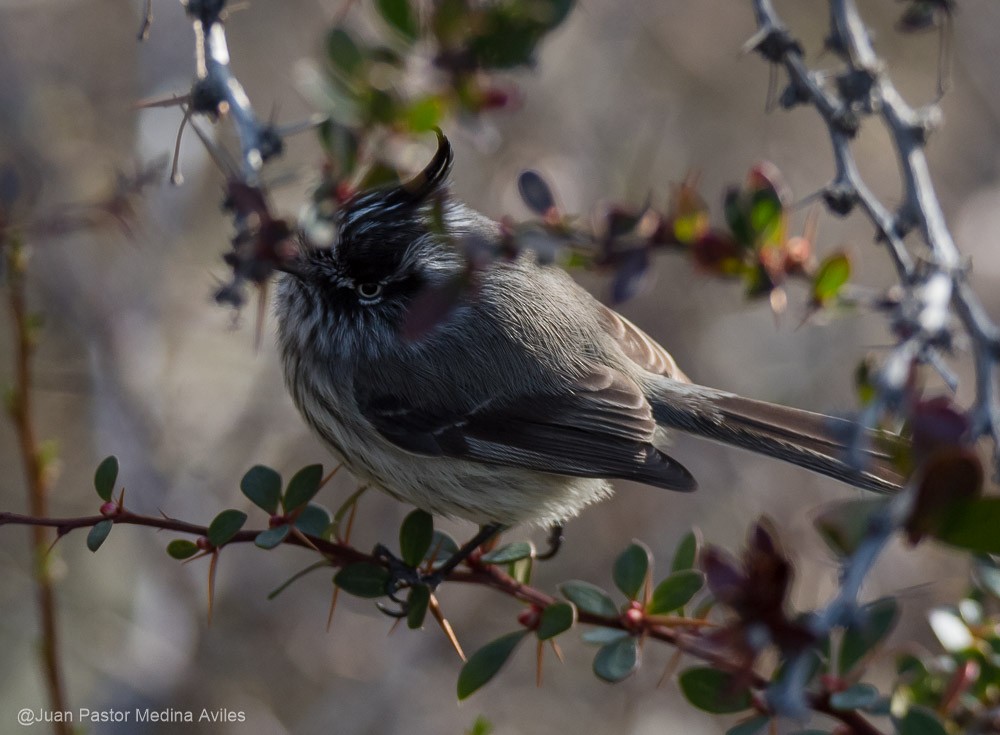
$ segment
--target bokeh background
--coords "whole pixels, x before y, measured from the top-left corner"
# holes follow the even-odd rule
[[[95,556],[77,531],[58,546],[60,634],[71,707],[243,710],[245,724],[93,725],[93,733],[462,733],[482,714],[502,733],[716,733],[732,723],[691,710],[671,682],[656,686],[672,650],[649,644],[639,675],[615,687],[590,674],[591,649],[571,635],[564,640],[566,666],[550,659],[543,688],[535,689],[532,653],[525,647],[496,681],[462,705],[454,701],[458,659],[436,627],[394,631],[369,602],[342,597],[331,632],[324,631],[331,588],[328,574],[309,576],[272,602],[265,594],[312,559],[300,551],[231,548],[221,556],[214,623],[206,626],[206,562],[179,565],[163,553],[171,534],[121,526]],[[224,506],[251,510],[237,488],[244,470],[261,461],[290,473],[303,464],[332,459],[305,429],[284,391],[269,319],[261,349],[254,351],[252,309],[238,318],[210,301],[230,232],[219,208],[222,179],[195,138],[189,135],[180,152],[184,186],[154,188],[140,203],[133,242],[109,230],[34,242],[29,297],[46,322],[36,362],[40,435],[58,441],[62,472],[50,503],[55,515],[93,514],[92,468],[107,454],[119,455],[128,502],[135,510],[206,522]],[[811,109],[765,114],[768,68],[739,49],[754,30],[749,3],[730,0],[584,0],[544,46],[536,70],[513,75],[524,96],[519,109],[494,114],[485,127],[448,129],[457,150],[454,192],[489,215],[526,216],[514,186],[518,171],[529,166],[544,171],[568,211],[585,212],[602,198],[665,201],[670,185],[694,167],[717,214],[723,188],[765,157],[779,165],[799,198],[821,188],[833,171],[825,130]],[[137,45],[139,0],[0,0],[0,160],[20,173],[22,219],[102,197],[114,184],[115,171],[170,151],[180,116],[178,110],[135,110],[137,99],[188,89],[193,69],[192,32],[178,2],[157,0],[151,39]],[[765,305],[746,302],[738,286],[701,276],[682,257],[661,256],[643,294],[621,310],[666,345],[696,381],[768,400],[830,412],[853,407],[852,371],[863,354],[888,343],[881,317],[859,314],[798,326],[802,293],[777,323]],[[854,492],[835,482],[726,448],[678,436],[675,452],[700,480],[701,492],[686,497],[622,483],[614,499],[586,512],[571,525],[560,557],[537,568],[535,582],[545,588],[575,577],[610,586],[611,561],[633,537],[646,541],[665,568],[677,539],[694,524],[711,540],[737,549],[753,517],[773,516],[798,565],[794,600],[800,608],[821,605],[835,589],[836,568],[810,528],[818,507]],[[951,90],[943,101],[945,124],[928,151],[942,203],[988,309],[1000,314],[1000,257],[994,252],[1000,197],[1000,74],[1000,6],[989,0],[961,0],[953,22]],[[232,16],[228,29],[235,69],[261,113],[275,107],[282,121],[302,120],[312,111],[296,85],[319,54],[323,31],[342,8],[331,0],[258,0]],[[2,527],[0,538],[0,732],[14,732],[16,710],[46,706],[36,656],[38,634],[27,530]],[[870,577],[867,595],[899,594],[906,612],[896,638],[934,647],[925,619],[928,608],[961,594],[966,570],[957,557],[935,548],[895,546]],[[901,90],[915,103],[934,100],[938,57],[938,35],[901,36],[892,29],[900,4],[880,0],[862,4]],[[467,652],[516,627],[517,604],[485,590],[445,586],[440,599]],[[819,251],[846,247],[856,260],[857,281],[880,288],[891,283],[892,271],[864,219],[822,217]],[[319,151],[313,136],[304,134],[270,170],[277,209],[294,215],[308,190]],[[887,136],[871,129],[856,141],[858,158],[875,191],[891,203],[900,199],[895,164]],[[393,538],[408,507],[371,493],[362,501],[355,537],[361,547]],[[820,0],[790,0],[778,6],[820,67],[834,61],[820,52],[827,14]],[[0,421],[0,509],[24,510],[25,490],[11,426]],[[6,320],[0,328],[0,383],[11,380],[12,346]],[[333,509],[354,487],[344,473],[318,499]],[[606,297],[607,281],[585,273],[586,285]],[[444,524],[458,538],[473,532],[468,524]],[[413,167],[430,150],[412,151]]]

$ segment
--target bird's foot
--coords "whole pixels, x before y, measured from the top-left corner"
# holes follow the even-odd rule
[[[546,542],[547,546],[546,551],[536,556],[536,560],[545,561],[554,558],[559,551],[564,540],[564,527],[560,524],[555,524],[550,527],[550,532]]]
[[[385,565],[389,573],[385,588],[386,595],[393,604],[377,603],[378,609],[387,615],[398,618],[403,618],[407,616],[410,608],[408,600],[400,596],[401,590],[411,590],[417,587],[427,587],[432,593],[443,580],[444,576],[439,571],[425,573],[416,568],[411,566],[395,555],[385,545],[377,544],[372,553],[374,557]]]

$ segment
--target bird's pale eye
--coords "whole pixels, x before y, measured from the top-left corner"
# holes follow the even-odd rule
[[[382,284],[373,282],[363,283],[357,285],[356,290],[360,297],[365,300],[372,300],[377,298],[382,295],[383,288]]]

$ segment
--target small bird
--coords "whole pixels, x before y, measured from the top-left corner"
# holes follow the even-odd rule
[[[471,272],[474,283],[463,289],[450,312],[416,338],[406,332],[412,308],[429,289],[446,290],[470,277],[466,257],[455,244],[469,238],[498,244],[501,226],[449,196],[446,185],[454,154],[446,138],[439,133],[438,150],[426,168],[408,183],[360,193],[337,212],[331,241],[304,244],[298,259],[284,266],[276,297],[279,342],[287,387],[305,421],[359,479],[437,516],[463,518],[493,529],[521,524],[557,526],[611,493],[610,479],[626,479],[676,491],[693,491],[697,484],[688,469],[663,451],[663,429],[677,429],[787,461],[858,487],[879,491],[896,490],[900,480],[888,457],[869,450],[863,472],[842,460],[852,425],[849,421],[749,399],[691,383],[668,352],[633,324],[595,299],[558,266],[541,264],[532,253],[497,258]]]

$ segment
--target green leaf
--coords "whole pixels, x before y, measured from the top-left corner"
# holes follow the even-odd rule
[[[256,465],[248,470],[241,480],[240,486],[243,493],[250,501],[270,515],[277,513],[281,497],[281,476],[272,468],[262,465]]]
[[[377,598],[386,595],[386,586],[390,578],[388,570],[382,566],[368,562],[358,562],[347,566],[340,570],[334,577],[334,583],[346,592],[353,595],[364,598]]]
[[[354,77],[360,73],[364,64],[364,58],[353,38],[342,28],[336,27],[328,34],[326,47],[328,55],[334,66],[348,77]]]
[[[488,564],[506,564],[534,557],[535,550],[532,544],[528,542],[515,542],[503,546],[486,554],[481,557],[482,562]]]
[[[844,711],[863,710],[876,704],[880,699],[880,694],[875,686],[865,683],[858,683],[842,691],[836,692],[830,695],[830,704],[833,709]]]
[[[493,735],[494,731],[494,728],[491,722],[483,715],[478,715],[471,728],[466,731],[465,735]]]
[[[750,226],[758,238],[769,240],[781,230],[784,213],[784,208],[778,193],[775,189],[769,187],[754,191],[751,197],[749,216]]]
[[[814,278],[812,290],[813,301],[818,304],[823,305],[836,296],[849,279],[851,272],[850,260],[845,253],[835,253],[824,260],[820,266]]]
[[[867,533],[872,516],[883,510],[889,501],[889,498],[861,498],[831,504],[816,517],[814,524],[821,537],[834,552],[840,556],[852,555]]]
[[[95,488],[100,498],[106,502],[112,501],[111,500],[119,472],[119,463],[116,456],[112,455],[106,458],[100,463],[95,472],[94,481]]]
[[[705,579],[703,572],[691,569],[686,569],[674,573],[658,584],[654,591],[646,612],[652,615],[663,615],[679,609],[686,605],[704,585]]]
[[[438,530],[434,530],[431,543],[424,560],[434,559],[433,567],[437,567],[448,561],[453,555],[459,551],[459,547],[456,541],[449,535]]]
[[[175,559],[180,560],[188,559],[196,554],[199,550],[198,546],[192,541],[185,539],[175,539],[167,545],[166,550],[169,556]]]
[[[415,40],[418,34],[417,18],[410,5],[409,0],[376,0],[376,7],[379,13],[388,25],[409,41]]]
[[[523,585],[530,585],[534,562],[533,558],[525,558],[507,565],[507,572],[514,580]]]
[[[542,610],[536,633],[539,640],[547,640],[563,633],[571,628],[576,623],[576,609],[569,603],[557,601],[549,605]]]
[[[913,704],[903,718],[893,718],[893,723],[898,735],[948,735],[937,716],[931,709]]]
[[[106,539],[112,529],[113,523],[113,519],[104,519],[93,526],[89,532],[86,541],[87,546],[90,551],[95,552],[99,549]]]
[[[750,247],[753,243],[753,233],[747,212],[748,205],[744,193],[737,187],[730,187],[724,195],[724,215],[728,226],[735,240],[743,247]]]
[[[316,494],[319,490],[323,479],[323,467],[319,464],[313,464],[302,468],[291,478],[286,489],[283,500],[283,506],[286,512],[291,512],[306,505]]]
[[[418,629],[422,626],[429,605],[431,592],[429,587],[422,585],[412,587],[408,597],[407,624],[409,629]]]
[[[212,546],[218,548],[230,541],[243,526],[247,519],[247,515],[241,511],[230,509],[221,512],[213,519],[208,528],[207,537]]]
[[[679,681],[681,690],[690,703],[702,710],[716,714],[730,714],[743,711],[751,707],[752,703],[751,693],[745,684],[740,684],[736,676],[710,667],[694,667],[686,670],[680,674]]]
[[[325,508],[316,504],[310,503],[300,513],[294,523],[294,526],[303,533],[312,536],[320,538],[328,538],[328,534],[332,521],[331,513]]]
[[[399,540],[402,560],[411,567],[416,567],[425,557],[432,545],[434,536],[433,519],[429,513],[418,509],[408,514],[400,527]]]
[[[698,549],[700,545],[697,532],[691,529],[680,541],[674,554],[671,569],[672,572],[690,569],[694,567],[697,557]]]
[[[840,673],[845,676],[882,641],[891,631],[898,617],[898,604],[892,597],[886,597],[865,605],[860,612],[860,621],[845,630],[842,640],[840,652]]]
[[[578,609],[591,614],[604,617],[617,618],[619,612],[612,598],[601,588],[588,582],[576,580],[571,580],[558,585],[560,592],[569,600],[575,604]]]
[[[405,108],[405,118],[411,132],[427,132],[438,126],[445,111],[444,105],[441,99],[435,96],[428,96],[415,100]]]
[[[603,680],[612,683],[617,683],[632,675],[639,668],[640,658],[640,653],[637,639],[631,635],[615,642],[605,645],[598,650],[593,662],[593,670],[596,675]]]
[[[463,667],[459,675],[457,685],[457,695],[460,700],[465,699],[487,683],[496,675],[521,641],[528,634],[528,630],[520,630],[505,635],[487,644],[472,655]]]
[[[628,632],[620,629],[604,627],[597,627],[583,633],[581,637],[584,642],[593,645],[603,645],[617,641],[630,636]]]
[[[770,721],[770,716],[762,715],[741,722],[726,731],[726,735],[755,735],[766,727]]]
[[[261,532],[255,538],[254,543],[260,548],[268,550],[274,548],[282,543],[289,534],[292,528],[287,524],[283,524],[268,529]]]
[[[613,570],[613,578],[616,585],[630,600],[635,600],[640,594],[651,565],[652,557],[650,550],[646,545],[638,541],[634,541],[616,559]]]
[[[1000,497],[990,496],[952,503],[945,512],[940,524],[932,533],[939,540],[950,545],[982,554],[1000,554]]]

